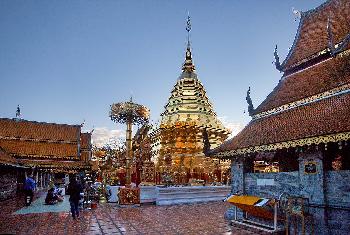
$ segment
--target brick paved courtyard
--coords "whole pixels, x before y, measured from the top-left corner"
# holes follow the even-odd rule
[[[78,220],[73,220],[68,211],[35,213],[29,212],[37,208],[23,208],[23,199],[14,199],[3,202],[0,202],[0,234],[239,234],[246,235],[256,233],[229,226],[227,221],[222,217],[229,205],[221,202],[188,205],[168,206],[143,205],[136,208],[122,208],[118,207],[114,204],[99,204],[96,210],[84,210]],[[17,211],[26,214],[13,214]],[[35,202],[40,202],[40,198]]]

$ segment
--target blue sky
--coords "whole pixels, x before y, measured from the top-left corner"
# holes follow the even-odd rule
[[[192,25],[191,37],[194,61],[198,75],[205,87],[219,117],[224,118],[227,125],[241,127],[249,122],[245,97],[247,89],[251,85],[251,95],[255,108],[277,84],[281,76],[272,64],[274,46],[278,43],[280,58],[284,59],[293,42],[299,21],[292,12],[292,8],[305,11],[321,4],[322,0],[218,1],[170,1],[166,0],[152,1],[85,0],[81,1],[31,1],[1,0],[0,8],[0,117],[14,118],[17,105],[20,105],[23,118],[29,120],[73,124],[79,124],[86,119],[85,129],[104,128],[105,132],[116,134],[122,126],[114,124],[108,117],[109,108],[112,103],[128,100],[131,94],[136,102],[143,104],[151,109],[151,119],[157,120],[181,71],[186,45],[186,34],[185,27],[187,11],[191,13]]]

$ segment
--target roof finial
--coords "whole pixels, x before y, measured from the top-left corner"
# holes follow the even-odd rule
[[[188,34],[187,35],[187,43],[186,56],[185,61],[183,65],[182,69],[184,72],[188,72],[191,73],[195,71],[195,67],[192,60],[191,46],[190,42],[190,38],[191,24],[189,12],[188,13],[188,14],[186,26],[186,30]]]
[[[19,105],[18,104],[16,111],[16,117],[17,119],[21,119],[21,113]]]
[[[254,108],[251,97],[250,96],[250,86],[247,92],[246,100],[248,104],[248,110],[249,116],[252,116],[254,111]]]
[[[331,55],[334,57],[339,53],[343,51],[350,43],[350,33],[340,42],[339,42],[337,47],[335,47],[333,35],[332,31],[331,20],[329,15],[327,22],[328,43],[328,45]]]
[[[188,10],[187,24],[186,22],[187,39],[187,48],[190,48],[190,38],[191,24],[190,15]]]
[[[85,120],[84,118],[83,121],[80,125],[82,128],[84,126],[86,121]]]
[[[297,21],[297,19],[300,19],[302,15],[302,11],[298,10],[293,7],[292,6],[292,11],[294,15],[295,16],[294,21]]]
[[[280,71],[281,73],[283,69],[280,63],[280,62],[277,50],[277,44],[276,44],[274,52],[275,61],[274,62],[276,69]]]

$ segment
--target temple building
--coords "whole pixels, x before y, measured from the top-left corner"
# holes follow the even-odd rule
[[[165,106],[165,110],[161,115],[161,119],[159,127],[151,133],[153,144],[156,165],[157,173],[164,176],[164,172],[174,183],[188,183],[189,179],[196,180],[202,180],[208,183],[215,181],[222,181],[222,174],[228,169],[229,165],[225,168],[224,162],[215,161],[204,156],[203,151],[203,133],[206,129],[209,139],[210,145],[215,147],[221,144],[228,136],[230,132],[218,119],[213,107],[206,94],[205,88],[197,76],[192,57],[189,35],[188,40],[185,57],[185,61],[182,67],[182,72],[171,92],[170,98]],[[190,23],[188,19],[187,26],[187,31],[190,32]]]
[[[350,231],[350,190],[349,186],[350,174],[350,69],[350,0],[330,0],[310,11],[300,13],[300,21],[293,45],[284,61],[280,64],[276,46],[275,53],[275,67],[283,73],[282,77],[274,89],[255,110],[250,97],[250,90],[247,94],[247,99],[252,120],[237,136],[209,152],[211,156],[232,160],[232,192],[263,197],[276,197],[283,193],[308,199],[309,204],[308,208],[316,226],[316,234],[339,234]],[[278,164],[278,173],[253,173],[254,167],[253,163],[256,159]]]
[[[81,125],[71,125],[30,121],[25,120],[18,118],[11,119],[5,118],[0,118],[0,190],[1,194],[0,199],[5,199],[12,196],[17,191],[21,191],[26,174],[32,172],[39,188],[42,188],[48,185],[51,179],[53,182],[55,176],[62,179],[65,174],[82,172],[90,169],[91,149],[91,133],[81,133]]]

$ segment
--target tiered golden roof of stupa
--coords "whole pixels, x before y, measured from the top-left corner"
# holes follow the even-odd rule
[[[162,164],[167,161],[165,156],[171,157],[173,167],[177,168],[183,166],[189,169],[195,168],[204,161],[200,158],[204,157],[203,150],[203,130],[207,131],[211,147],[215,147],[221,144],[227,138],[230,133],[228,129],[224,127],[214,111],[212,105],[207,96],[203,85],[197,77],[192,59],[192,54],[189,45],[186,51],[186,58],[182,68],[183,71],[171,92],[171,95],[165,107],[165,111],[161,114],[161,122],[158,130],[156,136],[159,145],[157,153],[157,157],[158,164]]]
[[[181,139],[179,130],[184,129],[180,132],[190,132],[183,137],[189,138],[191,133],[195,132],[197,136],[192,136],[193,140],[201,146],[203,141],[202,132],[206,129],[209,134],[209,139],[211,146],[216,146],[226,139],[230,131],[224,127],[220,120],[218,120],[217,116],[213,109],[213,106],[207,96],[203,85],[197,77],[193,63],[190,48],[187,48],[186,59],[183,67],[183,71],[176,84],[171,92],[171,95],[165,107],[165,111],[161,115],[162,117],[160,127],[162,129],[176,129],[177,133],[169,132],[170,136],[176,136]],[[176,141],[176,146],[181,147],[183,146]],[[202,151],[202,146],[197,150]],[[188,143],[184,147],[189,148]]]

